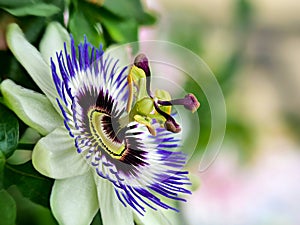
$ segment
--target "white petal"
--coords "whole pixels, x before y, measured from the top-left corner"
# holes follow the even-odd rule
[[[174,224],[170,222],[170,221],[167,217],[162,210],[159,209],[157,210],[156,211],[149,208],[148,208],[146,212],[143,216],[135,212],[134,215],[134,219],[137,225],[154,225],[152,224],[159,225],[174,225]]]
[[[41,136],[37,131],[30,127],[28,127],[23,134],[19,141],[19,143],[26,144],[35,144],[41,137]]]
[[[51,56],[54,60],[56,57],[56,52],[59,52],[64,49],[64,42],[68,43],[67,44],[67,48],[69,48],[70,37],[68,33],[64,27],[57,22],[51,22],[47,27],[44,35],[40,43],[40,51],[43,58],[48,65],[50,65],[50,60]]]
[[[22,31],[17,24],[9,24],[7,32],[7,43],[10,49],[14,55],[17,59],[27,71],[32,78],[35,82],[47,96],[50,100],[59,113],[60,110],[56,103],[56,99],[58,96],[55,86],[52,79],[51,70],[47,63],[44,60],[41,55],[36,48],[27,41]]]
[[[50,203],[52,211],[59,224],[64,225],[89,225],[92,221],[95,215],[99,208],[97,197],[96,186],[93,178],[92,173],[88,172],[83,175],[65,179],[60,180],[56,180],[53,187],[50,199]]]
[[[120,201],[117,197],[114,190],[113,184],[109,181],[100,177],[96,174],[94,174],[95,181],[97,185],[98,198],[99,202],[102,221],[103,225],[115,225],[113,224],[122,225],[134,225],[133,219],[133,215],[132,211],[130,207],[124,207]]]
[[[63,120],[62,119],[53,107],[49,100],[43,95],[15,84],[12,80],[4,80],[1,84],[0,88],[3,96],[5,105],[7,105],[10,109],[16,113],[18,117],[22,120],[29,126],[35,129],[43,135],[45,135],[52,131],[57,127],[63,124]]]
[[[8,163],[14,165],[18,165],[28,162],[30,159],[31,161],[32,152],[31,150],[27,150],[17,149],[7,160]]]
[[[89,170],[89,166],[85,160],[77,151],[74,145],[74,140],[70,137],[68,132],[65,127],[59,127],[51,133],[45,137],[39,140],[35,147],[33,151],[32,159],[33,165],[39,172],[46,176],[56,179],[61,179],[76,176],[85,173]]]

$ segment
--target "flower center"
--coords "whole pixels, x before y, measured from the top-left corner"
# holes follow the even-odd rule
[[[118,132],[115,132],[111,116],[108,114],[102,112],[96,108],[97,109],[93,108],[89,110],[88,114],[92,136],[93,136],[96,143],[97,144],[101,146],[111,157],[118,159],[120,159],[123,155],[126,149],[124,144],[121,143],[116,134]]]

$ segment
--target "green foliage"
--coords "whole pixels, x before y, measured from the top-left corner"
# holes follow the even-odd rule
[[[17,8],[25,6],[31,5],[42,2],[42,0],[16,0],[12,1],[8,0],[0,0],[0,5],[3,7],[13,8]]]
[[[9,157],[13,153],[17,146],[19,138],[19,126],[18,121],[16,117],[12,112],[2,105],[0,103],[0,151],[7,157]]]
[[[16,204],[14,200],[11,196],[6,190],[2,189],[1,191],[0,189],[0,219],[0,225],[11,225],[15,224],[16,218]]]
[[[17,186],[12,186],[7,189],[8,194],[9,192],[16,204],[17,214],[16,219],[16,223],[19,224],[42,225],[40,224],[47,225],[57,225],[57,223],[54,218],[49,209],[38,204],[34,203],[27,198],[22,195]]]
[[[136,41],[138,40],[138,28],[142,25],[148,25],[154,23],[155,21],[154,17],[144,11],[139,0],[123,1],[105,1],[103,5],[101,6],[84,1],[73,0],[70,4],[70,17],[69,28],[75,39],[78,42],[83,40],[83,35],[85,34],[93,45],[97,46],[101,45],[108,46],[114,43],[124,43]]]
[[[42,175],[37,172],[32,165],[31,161],[21,165],[14,166],[7,164],[5,165],[4,174],[4,187],[7,188],[13,185],[17,185],[20,191],[23,195],[25,197],[36,203],[49,208],[49,199],[53,182],[53,180]]]
[[[93,220],[91,224],[92,225],[103,225],[101,217],[100,211],[98,211]]]
[[[154,17],[147,13],[145,13],[141,4],[140,0],[111,0],[109,1],[104,1],[104,3],[103,7],[104,7],[116,15],[120,16],[124,19],[129,19],[129,18],[133,19],[139,24],[146,24],[150,25],[151,24],[155,21]]]
[[[42,3],[38,3],[38,4],[31,5],[27,5],[23,7],[13,8],[12,9],[8,8],[2,8],[6,11],[11,14],[15,16],[29,16],[27,15],[46,17],[53,16],[53,15],[58,13],[61,9],[55,5]]]
[[[105,41],[100,21],[98,17],[101,12],[101,8],[97,10],[98,7],[86,2],[82,1],[77,1],[79,2],[74,2],[71,8],[69,25],[70,32],[78,43],[84,39],[85,34],[88,38],[89,42],[95,46],[99,46],[100,44],[105,45]]]

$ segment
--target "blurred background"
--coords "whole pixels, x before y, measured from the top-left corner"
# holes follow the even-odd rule
[[[105,47],[115,43],[120,44],[138,40],[163,40],[175,43],[193,51],[205,61],[217,78],[225,98],[227,110],[227,126],[223,144],[218,157],[208,170],[200,173],[198,167],[210,134],[211,119],[207,101],[198,85],[187,81],[181,85],[197,95],[201,103],[198,115],[201,121],[201,133],[196,150],[188,165],[193,175],[200,180],[199,188],[189,197],[188,202],[181,205],[182,217],[173,224],[182,225],[300,225],[300,100],[300,13],[300,1],[292,0],[188,0],[184,1],[174,0],[133,0],[129,1],[101,0],[74,0],[64,1],[56,0],[16,1],[0,0],[0,52],[1,80],[9,78],[28,88],[39,90],[7,48],[5,40],[6,25],[14,21],[20,25],[29,41],[38,47],[48,22],[57,21],[66,26],[78,43],[85,33],[91,42],[96,45],[103,43]],[[49,179],[37,184],[31,175],[36,173],[29,162],[23,166],[6,166],[4,170],[4,186],[17,203],[17,221],[23,221],[29,207],[40,220],[32,224],[45,224],[45,217],[49,218],[49,224],[56,224],[50,214],[48,199],[53,181]],[[47,10],[32,8],[33,2],[47,2]],[[27,127],[20,120],[15,129],[20,129],[20,136]],[[11,184],[18,186],[17,190],[11,188]],[[45,207],[36,209],[37,205]],[[16,147],[19,140],[16,136]]]
[[[184,224],[195,225],[221,225],[225,224],[242,225],[252,224],[291,225],[300,224],[300,144],[299,140],[300,128],[300,62],[300,2],[292,0],[279,1],[263,0],[189,0],[185,1],[149,0],[145,3],[157,13],[159,18],[154,26],[143,28],[140,33],[140,40],[165,40],[177,43],[195,52],[206,62],[216,76],[224,93],[227,107],[227,128],[223,146],[217,159],[207,171],[200,173],[196,171],[202,154],[201,150],[207,141],[209,134],[201,133],[205,137],[200,137],[198,148],[189,165],[200,179],[200,187],[190,198],[187,204],[182,204],[185,220]],[[203,103],[198,112],[200,118],[204,118],[208,115]]]

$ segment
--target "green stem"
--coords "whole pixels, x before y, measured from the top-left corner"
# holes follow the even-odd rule
[[[20,175],[30,177],[41,180],[48,180],[44,178],[43,177],[30,174],[19,170],[14,168],[14,167],[11,166],[7,164],[5,164],[5,168],[6,168],[10,170],[15,173],[20,174]]]

